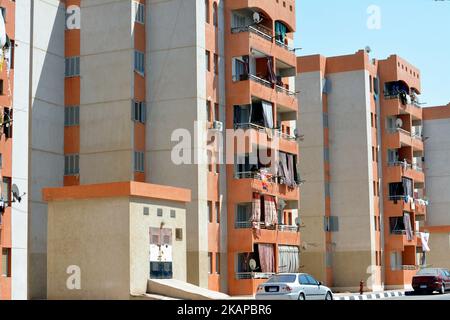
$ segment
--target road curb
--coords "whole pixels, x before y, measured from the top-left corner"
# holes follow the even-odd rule
[[[355,300],[374,300],[387,298],[394,297],[398,297],[405,296],[405,292],[403,291],[392,291],[390,292],[374,293],[359,295],[340,296],[336,296],[335,295],[334,300],[348,300],[346,301]]]

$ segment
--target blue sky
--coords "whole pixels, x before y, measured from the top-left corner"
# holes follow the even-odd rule
[[[420,69],[422,74],[422,92],[421,101],[427,103],[425,106],[445,105],[450,102],[450,0],[439,1],[431,0],[297,0],[297,24],[296,47],[304,48],[296,55],[307,55],[319,53],[326,56],[340,55],[353,53],[370,45],[372,50],[371,57],[379,59],[383,59],[394,53],[399,55]],[[381,28],[377,30],[367,28],[367,22],[369,18],[368,9],[370,5],[377,5],[381,10]]]

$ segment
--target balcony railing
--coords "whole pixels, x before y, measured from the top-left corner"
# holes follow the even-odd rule
[[[400,99],[400,93],[395,94],[389,93],[385,93],[384,96],[386,100]],[[422,108],[422,104],[419,101],[411,99],[411,103],[408,103],[406,104],[414,107],[417,108]]]
[[[268,279],[272,277],[276,273],[269,273],[251,272],[236,272],[236,279],[238,280],[257,279]]]
[[[261,25],[249,25],[251,26],[247,26],[235,27],[230,30],[234,34],[245,32],[250,32],[257,35],[266,40],[271,42],[275,42],[276,45],[288,51],[292,52],[295,50],[288,45],[272,36],[272,32],[270,29]]]
[[[284,225],[280,224],[276,226],[277,230],[281,232],[290,232],[294,233],[299,232],[299,228],[298,226],[290,225]],[[249,229],[251,228],[256,224],[250,221],[235,221],[235,228],[238,229]],[[256,225],[261,229],[274,230],[275,226],[267,226],[264,222],[260,222]]]
[[[294,51],[294,49],[287,45],[283,42],[279,40],[275,40],[275,43],[279,46],[289,51]]]
[[[270,29],[262,26],[260,25],[255,25],[251,26],[245,26],[232,28],[231,31],[233,33],[250,32],[255,34],[259,36],[268,41],[272,41],[273,37],[272,38],[272,33]]]
[[[417,164],[411,164],[407,162],[403,161],[392,161],[388,163],[388,166],[392,167],[395,166],[399,166],[404,168],[405,169],[411,169],[416,171],[423,172],[423,168]]]
[[[292,135],[285,133],[278,129],[272,129],[268,128],[252,123],[240,123],[234,125],[235,130],[237,129],[241,129],[245,130],[252,129],[258,130],[258,131],[267,133],[268,130],[271,130],[273,134],[274,134],[281,138],[288,140],[295,141],[296,137]]]
[[[249,74],[249,79],[260,84],[269,88],[273,88],[273,86],[271,82],[267,80],[261,78],[255,75]]]
[[[280,92],[285,94],[289,96],[295,96],[296,94],[296,92],[290,90],[285,88],[285,87],[277,85],[276,84],[276,88],[277,92]]]
[[[412,271],[419,270],[420,266],[414,265],[402,265],[401,268],[401,270],[408,271]]]
[[[414,139],[416,139],[422,141],[423,141],[423,139],[421,135],[416,133],[413,133],[401,128],[389,128],[387,133],[394,134],[398,132],[402,133]]]

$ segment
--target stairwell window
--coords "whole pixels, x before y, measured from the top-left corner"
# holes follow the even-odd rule
[[[213,256],[211,252],[209,253],[208,254],[208,274],[212,274],[213,266]]]
[[[64,173],[66,176],[75,175],[79,174],[79,156],[78,154],[75,154],[71,155],[66,155],[65,158],[65,166]]]
[[[142,75],[146,74],[145,73],[145,58],[144,53],[137,50],[135,50],[134,59],[134,70],[138,73]]]
[[[135,3],[135,20],[136,22],[141,24],[145,24],[145,8],[144,4],[136,2]]]
[[[206,60],[205,58],[206,62],[205,60],[206,65],[206,69],[209,73],[211,71],[210,64],[210,51],[206,50],[205,52]]]
[[[72,107],[66,107],[65,110],[65,126],[75,126],[79,125],[79,113],[80,111],[79,106],[74,106]]]
[[[218,7],[216,2],[214,2],[213,5],[213,25],[216,27],[218,27]]]
[[[145,172],[144,167],[145,167],[144,160],[144,152],[134,152],[134,171],[137,172],[141,172],[141,173]]]
[[[68,77],[75,77],[80,75],[80,57],[78,56],[74,56],[76,57],[67,57],[65,60],[65,76]]]
[[[3,248],[2,251],[2,261],[1,276],[6,277],[11,277],[11,249],[9,248]]]
[[[138,122],[143,123],[143,125],[146,121],[147,113],[147,107],[145,102],[140,102],[133,100],[132,103],[132,120]]]

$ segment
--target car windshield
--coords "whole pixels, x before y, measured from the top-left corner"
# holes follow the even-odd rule
[[[418,272],[417,275],[420,276],[424,276],[428,275],[437,276],[439,273],[439,269],[429,268],[425,269],[423,269]]]
[[[276,275],[271,278],[266,282],[268,283],[292,283],[296,281],[296,275],[290,274],[292,275]]]

